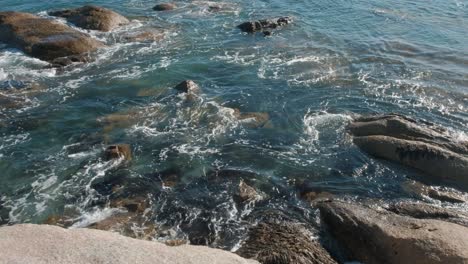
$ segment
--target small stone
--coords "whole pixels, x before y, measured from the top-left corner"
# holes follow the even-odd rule
[[[158,11],[168,11],[173,10],[177,8],[176,4],[172,3],[163,3],[159,4],[153,7],[153,10]]]
[[[246,184],[242,179],[239,184],[238,190],[238,194],[236,196],[236,200],[237,200],[241,203],[253,201],[260,200],[263,198],[256,190],[256,189]]]
[[[112,145],[107,148],[105,152],[106,161],[107,160],[123,158],[128,161],[132,159],[131,150],[131,148],[129,144],[119,144],[117,145]]]

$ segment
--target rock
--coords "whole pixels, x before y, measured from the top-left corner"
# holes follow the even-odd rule
[[[376,157],[394,161],[417,169],[439,181],[444,182],[468,191],[468,158],[456,153],[432,144],[419,141],[407,140],[386,136],[367,136],[355,137],[353,142],[363,150],[368,153]]]
[[[235,198],[239,203],[250,202],[260,200],[264,199],[263,198],[263,196],[258,193],[256,189],[250,186],[242,180],[239,182],[238,192],[235,197]]]
[[[161,186],[164,188],[172,188],[176,186],[181,180],[181,173],[179,170],[175,169],[168,169],[157,173],[156,176],[161,182]]]
[[[190,80],[186,80],[180,83],[176,86],[173,88],[180,92],[192,94],[197,94],[200,92],[200,88],[194,81]]]
[[[25,100],[23,99],[10,97],[0,94],[0,109],[4,108],[5,109],[11,109],[20,108],[25,102]]]
[[[268,113],[256,112],[249,112],[243,113],[238,109],[234,109],[234,116],[244,125],[248,127],[255,128],[264,127],[268,127],[270,124],[270,117]]]
[[[195,245],[209,245],[214,242],[216,238],[216,234],[214,225],[211,221],[211,217],[203,215],[196,218],[192,220],[183,222],[180,227],[186,234],[187,232],[190,244]]]
[[[21,225],[0,227],[0,260],[5,263],[134,263],[184,264],[189,263],[197,264],[208,263],[238,264],[259,263],[255,261],[244,259],[235,254],[225,251],[205,247],[185,245],[177,247],[170,247],[158,242],[145,241],[128,238],[114,233],[89,229],[64,229],[56,226],[25,224]]]
[[[146,209],[148,205],[145,197],[135,197],[133,198],[127,198],[119,199],[111,201],[110,206],[116,208],[124,208],[130,212],[135,213],[143,213]]]
[[[314,203],[320,201],[329,200],[333,198],[334,196],[333,194],[328,192],[322,191],[308,191],[300,193],[301,200],[302,199],[309,202],[310,203]]]
[[[349,131],[355,136],[366,136],[379,135],[388,136],[401,139],[425,142],[444,148],[463,155],[468,154],[468,142],[459,142],[442,133],[444,128],[437,127],[432,124],[422,121],[418,124],[418,122],[405,116],[391,114],[389,115],[379,115],[367,117],[361,117],[354,120],[348,127]]]
[[[376,263],[408,263],[421,264],[444,263],[468,263],[468,228],[457,224],[431,219],[417,219],[406,216],[402,216],[383,210],[378,210],[358,204],[336,201],[322,202],[318,204],[323,223],[327,225],[327,229],[347,252],[349,261],[358,261],[369,264]]]
[[[291,263],[300,264],[326,264],[337,263],[321,245],[317,241],[311,240],[311,235],[307,230],[296,224],[292,223],[277,224],[275,223],[263,222],[254,227],[250,230],[248,239],[243,243],[241,247],[236,253],[243,257],[255,259],[264,264],[287,264]]]
[[[128,19],[121,15],[115,12],[108,9],[96,6],[88,5],[80,8],[49,12],[49,15],[54,16],[61,17],[65,18],[68,22],[72,23],[78,27],[85,29],[98,30],[107,32],[115,28],[129,23]]]
[[[117,213],[105,219],[98,222],[92,224],[87,227],[100,230],[116,232],[124,236],[140,239],[147,240],[152,240],[156,236],[157,230],[155,224],[146,221],[146,219],[141,215],[134,212],[128,212],[124,213],[120,212],[122,213]]]
[[[462,225],[468,227],[468,215],[457,211],[452,209],[443,208],[425,203],[407,202],[397,202],[399,203],[394,203],[389,206],[388,210],[397,214],[402,215],[410,216],[414,218],[423,219],[439,219],[444,221],[451,222]]]
[[[468,202],[464,194],[460,192],[446,188],[434,187],[425,185],[419,182],[413,181],[408,181],[403,184],[402,188],[409,193],[415,194],[420,197],[426,196],[444,202],[459,203],[463,203]]]
[[[152,42],[159,41],[163,39],[164,39],[164,33],[160,32],[156,32],[147,31],[143,32],[133,33],[126,36],[124,36],[124,39],[129,42]]]
[[[79,58],[83,55],[104,46],[101,42],[92,38],[88,35],[80,32],[60,23],[33,15],[28,13],[12,12],[0,12],[0,41],[5,43],[9,46],[20,49],[29,55],[47,61],[52,61],[58,58],[72,56]]]
[[[158,4],[152,8],[154,9],[152,10],[159,11],[168,11],[173,10],[177,8],[176,4],[172,3],[160,3],[162,4]]]
[[[292,19],[289,17],[279,17],[281,18],[270,19],[255,21],[245,22],[237,26],[241,31],[249,33],[260,32],[265,31],[269,31],[288,24],[292,22]]]
[[[105,156],[106,160],[117,159],[123,158],[123,159],[128,161],[132,159],[131,148],[129,144],[120,144],[116,145],[110,145],[105,151]]]

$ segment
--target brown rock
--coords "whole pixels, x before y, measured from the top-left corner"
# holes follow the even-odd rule
[[[431,219],[417,219],[405,216],[401,216],[387,211],[380,211],[366,206],[337,201],[323,202],[318,204],[323,222],[335,238],[348,253],[348,260],[371,264],[376,263],[406,263],[421,264],[444,263],[468,263],[468,228],[457,224]]]
[[[439,219],[444,221],[451,222],[462,225],[468,227],[468,215],[457,211],[453,209],[444,208],[432,205],[426,203],[406,202],[397,202],[399,203],[394,203],[389,206],[388,210],[397,214],[409,216],[420,219]]]
[[[180,92],[194,94],[196,94],[200,92],[200,88],[194,81],[190,80],[186,80],[180,83],[175,87],[174,88]]]
[[[248,258],[255,259],[264,264],[288,264],[292,263],[299,264],[326,264],[337,263],[321,245],[316,241],[311,240],[309,232],[297,224],[291,223],[278,224],[272,223],[261,223],[251,229],[249,233],[249,238],[245,241],[241,247],[236,253],[243,257]]]
[[[117,159],[124,157],[123,158],[128,161],[132,159],[131,148],[129,144],[119,144],[117,145],[111,145],[107,148],[105,152],[105,156],[106,160]]]
[[[60,11],[49,12],[49,15],[54,16],[66,18],[68,22],[72,23],[81,28],[86,29],[105,31],[110,31],[115,28],[129,23],[128,19],[121,15],[115,12],[105,8],[94,6],[88,5],[80,8],[64,10]]]
[[[160,32],[156,32],[144,31],[146,32],[141,32],[128,35],[124,37],[126,41],[133,42],[150,42],[159,41],[163,39],[164,39],[164,34]]]
[[[463,189],[468,190],[468,158],[456,153],[432,144],[419,141],[406,140],[385,136],[367,136],[355,137],[353,142],[363,150],[372,155],[381,158],[397,162],[415,168],[436,179],[453,185]]]
[[[467,202],[465,195],[460,192],[454,190],[449,188],[434,187],[425,185],[419,182],[413,181],[408,181],[403,184],[403,188],[406,192],[415,194],[421,197],[427,196],[433,199],[439,200],[443,202],[459,203],[463,203]]]
[[[152,8],[154,9],[152,10],[159,11],[168,11],[173,10],[177,8],[176,4],[172,3],[160,3],[162,4],[158,4]]]
[[[256,189],[246,184],[242,179],[239,184],[238,191],[237,195],[235,196],[236,200],[241,203],[254,201],[263,199],[263,196],[258,193]]]
[[[58,58],[72,56],[78,56],[95,50],[104,46],[104,44],[92,38],[86,34],[82,33],[67,26],[53,21],[49,19],[42,18],[28,13],[12,12],[0,12],[0,40],[10,46],[20,49],[29,55],[38,58],[42,60],[51,61]]]

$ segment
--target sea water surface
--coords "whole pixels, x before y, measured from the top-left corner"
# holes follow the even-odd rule
[[[148,221],[173,230],[172,238],[186,238],[193,229],[184,229],[184,224],[198,222],[214,235],[209,245],[232,250],[242,240],[249,227],[273,210],[281,211],[290,220],[313,226],[317,223],[317,210],[298,196],[304,188],[352,198],[371,198],[388,199],[415,198],[403,190],[404,182],[421,176],[417,171],[370,157],[353,145],[344,128],[354,116],[362,114],[397,113],[428,121],[444,127],[451,136],[465,141],[468,137],[468,1],[464,0],[315,0],[287,0],[177,1],[178,9],[170,12],[156,12],[151,9],[156,2],[139,0],[61,1],[1,0],[0,10],[24,11],[47,17],[47,11],[93,4],[113,9],[131,19],[131,23],[108,33],[85,31],[109,45],[93,54],[95,61],[62,69],[50,68],[48,64],[0,44],[0,95],[18,100],[20,106],[10,107],[0,106],[0,223],[43,223],[49,216],[72,213],[74,227],[86,226],[112,215],[109,203],[116,186],[125,188],[118,198],[143,196],[151,203],[144,215]],[[267,36],[242,34],[235,26],[245,21],[289,15],[295,22]],[[127,143],[132,146],[133,158],[130,163],[103,160],[103,153],[107,144]],[[241,178],[265,195],[266,199],[245,205],[237,203],[234,198]],[[171,88],[184,79],[192,79],[200,85],[202,92],[197,101],[189,102]],[[248,125],[236,119],[233,111],[268,113],[269,121],[260,127]],[[163,39],[153,42],[124,42],[123,35],[148,29],[160,32]],[[175,184],[164,185],[161,177],[168,173],[177,175]],[[213,181],[210,175],[219,170],[228,170],[228,176]],[[210,9],[214,4],[222,7],[217,13]],[[31,84],[35,89],[20,89]],[[155,234],[154,239],[165,239]]]

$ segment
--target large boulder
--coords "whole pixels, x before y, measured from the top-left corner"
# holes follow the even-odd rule
[[[87,5],[80,8],[49,12],[49,15],[53,16],[62,17],[66,19],[69,22],[81,28],[94,30],[105,31],[105,32],[113,30],[115,28],[129,23],[129,20],[123,16],[111,10],[97,6]]]
[[[352,203],[337,201],[323,202],[318,204],[322,220],[326,225],[333,236],[345,250],[349,260],[357,260],[367,264],[378,263],[404,263],[421,264],[444,263],[468,263],[468,228],[458,224],[432,219],[417,219],[407,216],[398,215],[389,211],[376,209],[366,206]]]
[[[330,264],[337,263],[321,245],[318,241],[311,240],[311,235],[305,228],[293,223],[278,224],[270,222],[265,222],[259,224],[251,229],[248,238],[236,253],[246,258],[253,258],[264,264],[288,264],[292,263],[299,264]]]
[[[436,127],[430,124],[424,123],[419,124],[414,120],[397,115],[387,115],[365,118],[359,118],[349,125],[349,130],[354,136],[353,142],[366,152],[376,157],[393,161],[418,169],[427,175],[432,176],[435,180],[447,183],[462,189],[468,189],[468,142],[460,142],[443,133],[442,129]]]
[[[60,23],[33,15],[28,13],[14,12],[0,12],[0,41],[12,47],[20,49],[29,55],[47,61],[52,61],[59,58],[74,56],[76,61],[80,61],[83,55],[104,46],[104,44],[92,38],[88,35],[80,32]]]
[[[289,17],[279,17],[281,18],[267,19],[255,21],[251,21],[245,22],[237,26],[241,31],[249,33],[261,32],[265,32],[265,31],[269,32],[269,30],[276,29],[280,27],[284,26],[292,22],[292,19]]]
[[[189,263],[196,264],[208,263],[231,264],[245,264],[258,262],[242,258],[235,254],[221,250],[198,246],[183,245],[176,247],[170,247],[160,243],[133,239],[110,232],[88,229],[65,229],[56,226],[24,224],[26,225],[5,226],[0,228],[0,262],[5,263],[158,263],[185,264]]]

